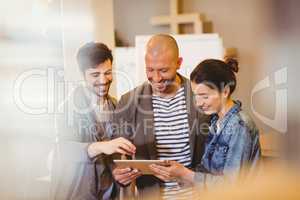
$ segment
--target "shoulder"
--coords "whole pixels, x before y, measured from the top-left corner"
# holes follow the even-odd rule
[[[191,83],[189,79],[182,75],[178,73],[179,76],[182,82],[182,85],[186,88],[191,88],[191,84],[190,86]]]
[[[258,130],[256,125],[254,121],[250,115],[246,112],[242,110],[235,115],[234,115],[230,121],[230,123],[232,126],[237,128],[240,129],[246,130],[246,132],[248,132],[252,135],[254,135],[258,133]]]
[[[60,110],[71,109],[75,110],[86,109],[88,106],[90,102],[90,100],[86,95],[85,89],[83,85],[82,87],[81,85],[74,88],[68,92],[63,100],[59,103],[58,108]]]
[[[136,103],[140,101],[139,99],[144,99],[143,95],[151,95],[152,92],[150,88],[151,88],[150,84],[146,82],[144,84],[140,85],[133,89],[129,91],[122,95],[117,103],[116,110],[130,110],[134,108],[136,104]]]
[[[113,96],[109,95],[108,99],[109,97],[109,102],[110,100],[115,107],[117,103],[117,99]]]
[[[239,120],[239,123],[244,126],[251,130],[254,129],[256,129],[256,125],[254,121],[250,115],[246,112],[242,110],[242,111],[239,112],[237,116],[238,116]]]
[[[127,92],[121,96],[120,101],[123,100],[121,101],[127,100],[127,102],[130,98],[137,97],[138,95],[147,94],[151,94],[152,90],[151,92],[151,87],[149,83],[145,82],[144,83]]]

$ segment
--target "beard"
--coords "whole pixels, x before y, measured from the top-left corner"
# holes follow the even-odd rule
[[[103,84],[93,84],[92,89],[91,87],[93,94],[94,92],[97,96],[101,97],[105,97],[108,96],[110,86],[112,81],[109,81]]]
[[[170,79],[165,79],[161,81],[158,83],[153,83],[152,79],[151,81],[150,79],[149,82],[154,90],[158,91],[159,92],[167,92],[172,86],[175,82],[176,76],[174,78]]]

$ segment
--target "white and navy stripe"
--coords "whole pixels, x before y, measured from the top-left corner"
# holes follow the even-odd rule
[[[188,114],[186,105],[186,101],[183,87],[179,89],[174,97],[168,99],[164,98],[154,95],[152,97],[152,101],[154,116],[154,125],[156,144],[157,153],[158,159],[163,160],[173,160],[178,162],[182,164],[187,167],[191,165],[191,157],[189,137],[189,133]],[[183,192],[177,182],[165,182],[163,189],[163,197],[173,196],[174,194],[178,195],[179,193]]]

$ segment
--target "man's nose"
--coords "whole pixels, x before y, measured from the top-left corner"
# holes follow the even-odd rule
[[[106,84],[108,82],[108,78],[103,74],[100,74],[98,78],[99,83],[102,84]]]
[[[154,72],[153,75],[153,81],[155,82],[159,82],[163,79],[162,78],[159,72]]]

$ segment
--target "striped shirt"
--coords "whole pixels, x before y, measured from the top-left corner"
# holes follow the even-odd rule
[[[158,159],[163,160],[173,160],[178,162],[182,164],[188,168],[191,164],[191,156],[189,138],[189,133],[188,114],[186,105],[186,101],[184,92],[184,88],[182,86],[177,92],[174,97],[166,99],[155,95],[152,96],[152,101],[154,116],[154,125],[156,144]],[[180,193],[184,192],[184,191],[175,180],[170,182],[164,182],[162,189],[163,193],[163,197],[169,197],[175,199],[170,196],[178,195]]]

